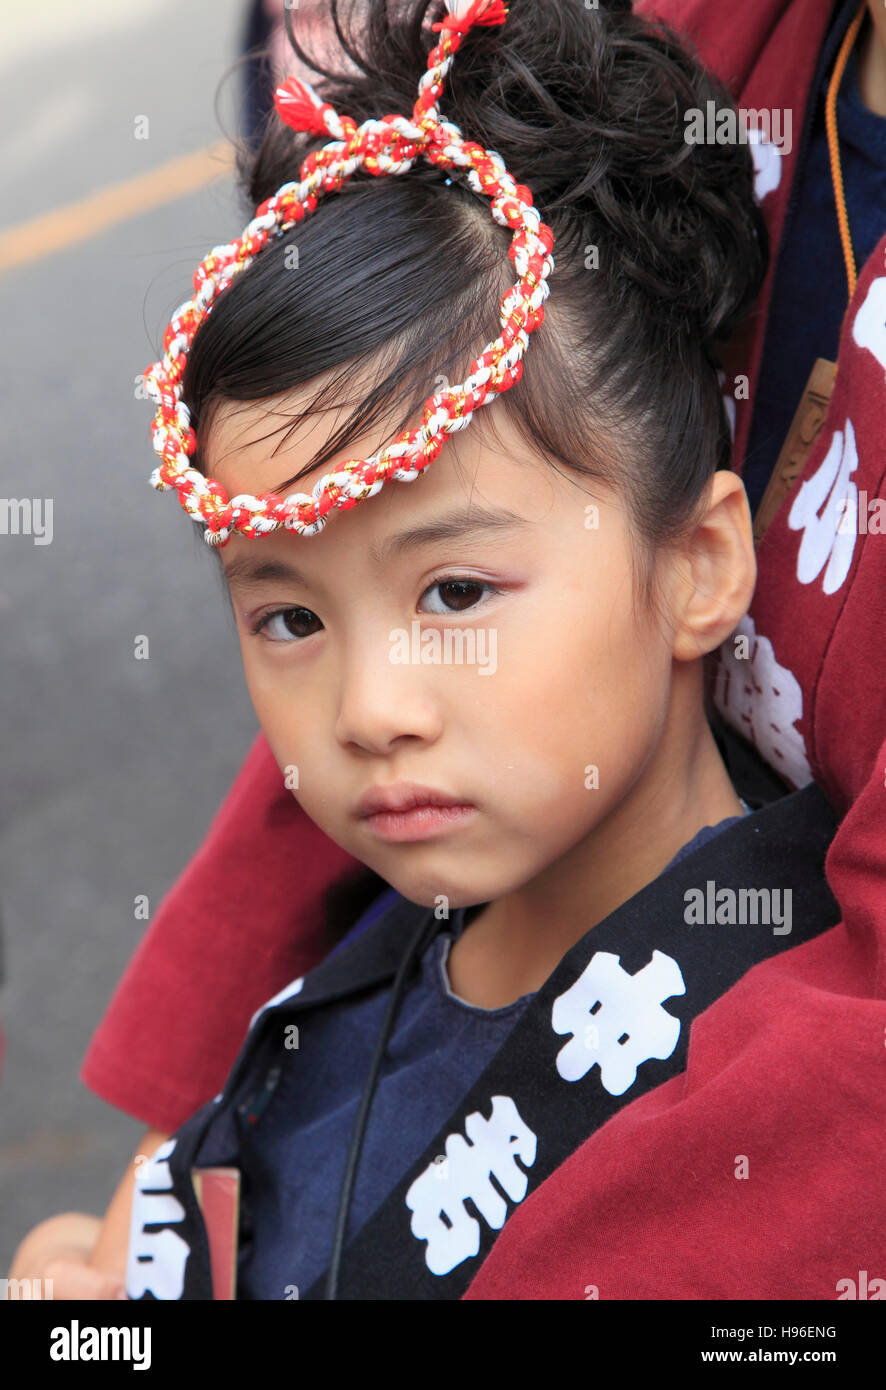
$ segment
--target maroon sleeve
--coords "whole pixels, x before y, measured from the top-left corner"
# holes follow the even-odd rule
[[[318,963],[366,903],[384,887],[383,881],[330,840],[301,809],[285,785],[264,737],[259,735],[198,852],[167,895],[119,983],[82,1063],[80,1079],[102,1098],[152,1127],[169,1133],[222,1088],[254,1011],[286,984]]]

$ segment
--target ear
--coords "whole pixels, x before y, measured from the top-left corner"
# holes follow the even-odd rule
[[[679,546],[676,569],[679,576],[672,613],[675,626],[673,651],[674,659],[682,661],[694,660],[715,649],[728,637],[749,608],[756,580],[756,569],[751,516],[744,485],[736,473],[720,469],[713,475],[695,525]]]

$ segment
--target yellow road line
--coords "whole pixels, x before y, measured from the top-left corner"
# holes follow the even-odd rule
[[[0,233],[0,273],[74,245],[132,217],[204,187],[233,169],[234,152],[230,142],[222,140],[211,146],[171,160],[151,170],[38,216]]]

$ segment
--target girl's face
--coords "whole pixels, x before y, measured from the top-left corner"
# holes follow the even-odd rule
[[[323,532],[309,538],[282,531],[253,541],[236,535],[220,553],[233,601],[248,686],[262,728],[293,794],[322,831],[414,902],[432,907],[443,894],[453,908],[491,901],[525,884],[597,830],[629,795],[642,801],[644,782],[661,784],[660,751],[669,713],[674,657],[664,578],[664,618],[635,605],[627,516],[620,501],[532,457],[504,417],[498,418],[499,446],[471,426],[451,436],[424,476],[407,485],[389,481],[380,494],[350,510],[335,512]],[[213,425],[207,469],[231,495],[272,491],[304,466],[320,442],[309,422],[273,458],[265,401],[255,406],[222,402]],[[360,802],[369,792],[401,789],[404,783],[432,789],[461,806],[461,811],[366,816]],[[389,436],[374,435],[286,489],[308,493],[320,476],[348,457],[367,457]]]

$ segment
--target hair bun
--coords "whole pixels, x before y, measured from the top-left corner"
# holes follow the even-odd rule
[[[587,10],[575,0],[511,0],[504,26],[474,28],[465,38],[446,79],[439,111],[468,137],[499,153],[516,181],[528,186],[543,218],[553,226],[557,259],[593,243],[616,298],[631,285],[652,298],[669,323],[708,342],[726,336],[753,300],[761,282],[767,246],[765,225],[753,199],[753,163],[747,146],[687,143],[685,112],[707,104],[732,105],[729,95],[670,28],[634,14],[626,0]],[[407,0],[403,3],[329,0],[331,22],[340,30],[345,60],[325,68],[331,50],[302,49],[295,31],[297,56],[324,72],[315,84],[335,107],[361,121],[388,111],[411,111],[430,47],[440,36],[430,28],[446,11],[440,0]],[[252,206],[270,191],[261,185],[261,157],[252,172]]]

